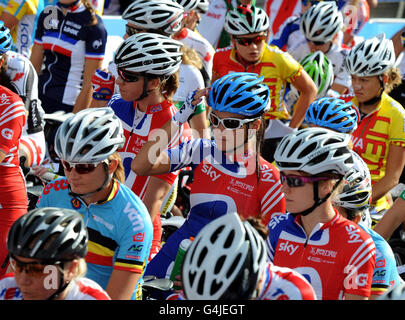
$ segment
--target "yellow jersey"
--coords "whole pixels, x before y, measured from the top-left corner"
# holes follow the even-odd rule
[[[366,116],[358,123],[358,128],[352,133],[353,146],[353,150],[357,152],[366,163],[370,171],[372,182],[373,184],[380,180],[385,176],[388,153],[391,145],[405,147],[405,110],[398,102],[383,92],[381,100],[376,111]],[[389,208],[389,204],[385,196],[378,200],[375,205],[378,211]],[[358,107],[358,100],[354,97],[351,101]]]
[[[252,72],[264,77],[264,81],[268,86],[270,90],[271,108],[269,112],[263,116],[266,119],[289,119],[290,115],[283,100],[287,83],[295,80],[301,73],[302,67],[289,53],[285,52],[274,46],[267,45],[263,51],[260,60],[255,64],[247,66],[242,65],[236,58],[236,51],[234,47],[229,47],[222,49],[218,49],[214,56],[213,67],[213,76],[220,77],[232,72]]]

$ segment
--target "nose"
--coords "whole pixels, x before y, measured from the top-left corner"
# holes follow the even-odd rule
[[[32,283],[32,279],[30,275],[24,270],[23,271],[18,273],[18,278],[20,285],[28,286],[29,285]]]

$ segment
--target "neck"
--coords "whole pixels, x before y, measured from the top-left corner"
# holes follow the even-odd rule
[[[311,233],[315,227],[318,223],[326,223],[333,219],[334,215],[335,217],[335,212],[333,208],[332,204],[330,200],[327,200],[326,202],[314,209],[314,211],[309,214],[305,216],[301,216],[301,221],[302,225],[308,237]]]
[[[148,96],[143,99],[139,101],[135,101],[137,102],[137,108],[142,112],[146,112],[148,107],[162,103],[166,98],[159,92],[156,90],[154,90],[150,92]]]
[[[256,64],[258,61],[251,62],[246,60],[242,57],[241,57],[237,51],[235,51],[236,55],[235,53],[236,60],[240,63],[245,67],[247,68],[248,67]]]
[[[114,181],[114,179],[111,179],[110,183],[104,188],[95,194],[88,197],[82,198],[82,199],[86,204],[87,206],[93,203],[97,203],[97,202],[105,200],[108,196],[112,189]]]

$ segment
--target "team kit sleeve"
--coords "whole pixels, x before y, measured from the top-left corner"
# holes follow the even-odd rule
[[[393,115],[390,120],[391,121],[391,125],[389,127],[389,141],[390,143],[400,147],[405,147],[405,112],[402,107],[399,103],[393,102],[392,105],[393,105],[392,109]]]
[[[9,0],[3,11],[9,13],[9,14],[14,16],[16,19],[21,20],[23,16],[27,13],[27,11],[35,12],[36,10],[34,3],[24,0],[20,0],[14,1],[16,0]]]
[[[88,59],[103,60],[104,58],[105,51],[107,39],[107,32],[99,16],[97,16],[98,23],[94,26],[90,26],[85,30],[86,40],[86,46],[85,50],[86,50],[85,58]]]
[[[21,99],[15,99],[14,100],[12,96],[8,96],[7,99],[11,100],[8,108],[9,110],[1,115],[0,122],[0,148],[5,154],[9,153],[10,149],[14,147],[18,146],[19,142],[26,120],[26,113],[24,105]]]
[[[127,206],[122,214],[127,216],[121,221],[118,229],[121,235],[119,237],[119,249],[117,253],[114,265],[114,269],[128,271],[141,274],[144,270],[149,257],[150,248],[152,243],[153,231],[152,223],[148,211],[141,201],[141,200],[134,202],[135,201],[128,202]]]
[[[278,65],[281,65],[281,77],[290,83],[300,76],[303,68],[302,67],[300,63],[291,56],[288,52],[284,52],[280,51],[279,57],[280,61]]]

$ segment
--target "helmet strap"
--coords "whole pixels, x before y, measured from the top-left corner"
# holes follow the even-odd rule
[[[381,87],[378,94],[374,97],[370,99],[369,100],[362,103],[363,105],[368,106],[373,105],[380,102],[382,94],[384,91],[385,86],[381,76],[380,74],[378,77],[380,84]]]
[[[144,82],[143,87],[143,91],[141,95],[136,99],[134,100],[138,101],[142,100],[148,96],[151,91],[147,89],[148,83],[150,78],[148,76],[144,75],[143,74]]]
[[[70,283],[70,281],[65,282],[64,279],[64,275],[62,271],[61,270],[60,272],[60,276],[59,287],[56,292],[54,292],[51,296],[46,299],[49,300],[55,300],[67,287]],[[62,261],[61,266],[61,267],[63,271],[64,265],[64,264]]]
[[[312,212],[319,206],[325,202],[331,195],[340,183],[341,182],[343,178],[340,178],[335,184],[332,189],[324,198],[320,199],[319,196],[319,181],[317,181],[313,182],[314,203],[311,207],[301,212],[295,213],[292,215],[297,215],[306,216]]]

